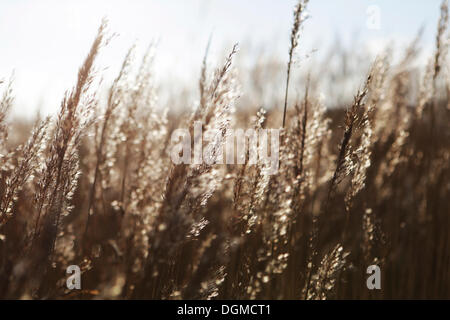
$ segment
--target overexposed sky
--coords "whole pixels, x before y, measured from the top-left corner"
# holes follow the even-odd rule
[[[78,68],[88,51],[102,17],[107,16],[110,22],[110,30],[119,34],[101,54],[100,65],[109,68],[105,73],[106,81],[115,74],[128,48],[136,41],[144,49],[151,40],[159,40],[156,71],[160,79],[176,79],[187,82],[197,79],[200,65],[209,36],[213,33],[213,53],[237,42],[243,47],[257,46],[286,59],[295,0],[105,0],[0,0],[0,79],[5,79],[15,70],[15,93],[16,97],[15,114],[31,115],[39,105],[44,113],[52,112],[57,109],[64,92],[74,84]],[[432,49],[441,0],[310,0],[309,10],[310,18],[306,23],[301,42],[304,50],[320,49],[334,40],[337,35],[349,46],[355,36],[368,44],[373,51],[381,50],[382,46],[393,40],[402,45],[412,40],[422,24],[426,27],[422,43],[427,50]],[[367,8],[374,5],[378,6],[380,15],[380,28],[376,30],[367,27]]]

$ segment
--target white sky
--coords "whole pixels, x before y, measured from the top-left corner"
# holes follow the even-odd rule
[[[107,79],[114,75],[130,45],[137,41],[144,49],[153,38],[160,41],[157,54],[157,72],[161,79],[176,78],[186,82],[196,80],[208,38],[213,32],[213,49],[218,51],[238,41],[242,48],[249,45],[261,47],[272,53],[279,54],[281,59],[286,59],[294,0],[120,0],[0,0],[0,78],[7,78],[15,70],[15,93],[16,97],[15,114],[32,115],[39,104],[45,113],[56,110],[65,91],[73,85],[79,67],[88,51],[102,17],[107,16],[110,22],[110,30],[120,35],[101,53],[101,66],[110,66],[106,73]],[[432,49],[441,0],[310,0],[309,11],[311,17],[306,23],[301,44],[304,50],[319,49],[334,40],[338,34],[348,46],[356,35],[375,52],[392,39],[402,45],[412,40],[421,25],[425,26],[423,41],[425,48]],[[381,13],[381,30],[370,30],[366,27],[367,9],[371,5],[378,5]]]

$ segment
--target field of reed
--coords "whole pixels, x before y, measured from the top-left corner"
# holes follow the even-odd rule
[[[375,58],[355,89],[353,101],[337,107],[327,107],[318,90],[322,81],[330,81],[338,92],[341,79],[326,79],[323,73],[310,71],[301,82],[291,75],[298,71],[292,63],[295,50],[302,46],[301,33],[306,17],[303,13],[309,1],[301,0],[295,9],[290,43],[286,44],[288,63],[282,62],[283,80],[276,83],[270,73],[275,64],[256,64],[250,75],[252,92],[242,92],[236,59],[240,53],[235,45],[217,66],[211,65],[206,51],[194,96],[198,97],[193,111],[173,107],[170,103],[183,101],[183,97],[169,99],[166,105],[161,105],[153,71],[154,45],[139,60],[133,46],[121,63],[121,69],[104,96],[99,89],[101,74],[96,66],[96,59],[114,38],[103,21],[90,50],[81,65],[76,82],[66,93],[54,118],[37,116],[34,124],[8,120],[14,102],[14,81],[1,80],[0,120],[0,299],[359,299],[450,298],[450,135],[450,89],[448,3],[443,1],[437,28],[434,52],[425,68],[418,70],[415,63],[420,50],[420,36],[413,40],[399,61],[394,61],[389,50]],[[179,127],[192,130],[195,121],[201,121],[204,131],[234,128],[280,128],[279,171],[270,175],[264,163],[254,165],[174,164],[170,156],[172,132]],[[381,290],[369,290],[366,285],[367,267],[375,264],[381,269]],[[81,268],[81,290],[71,290],[66,287],[67,269],[72,264]],[[275,86],[284,88],[280,99],[273,99],[266,94]],[[299,69],[308,70],[306,60]],[[224,148],[221,141],[214,148]]]

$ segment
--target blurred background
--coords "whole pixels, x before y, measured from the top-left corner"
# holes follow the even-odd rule
[[[153,0],[147,1],[131,0],[127,1],[111,0],[44,0],[40,1],[22,0],[5,0],[0,2],[0,41],[1,45],[0,78],[7,79],[14,69],[15,106],[13,116],[33,117],[39,108],[43,114],[52,113],[58,108],[65,90],[69,89],[75,82],[77,71],[93,40],[102,17],[108,17],[111,31],[118,34],[107,48],[102,51],[99,62],[105,83],[109,83],[116,73],[127,50],[134,42],[143,51],[152,40],[158,42],[155,66],[155,75],[163,88],[169,87],[171,91],[160,94],[163,100],[197,83],[201,62],[208,40],[212,36],[210,57],[222,56],[235,42],[239,42],[241,50],[238,62],[244,88],[248,84],[244,77],[250,73],[255,64],[270,60],[281,73],[285,66],[292,22],[292,8],[296,5],[296,0]],[[311,0],[308,10],[310,17],[302,33],[296,68],[307,71],[315,66],[328,69],[328,65],[312,62],[326,59],[332,69],[332,59],[327,59],[332,52],[341,51],[347,56],[357,56],[361,63],[370,63],[369,56],[374,56],[389,46],[400,51],[414,39],[419,29],[424,26],[421,44],[423,49],[421,57],[429,55],[433,47],[440,0],[428,0],[393,1],[385,0],[359,0],[319,1]],[[355,83],[360,83],[365,69],[355,64],[358,73],[355,77]],[[351,82],[351,70],[341,70]],[[301,63],[308,59],[313,61],[303,68]],[[341,58],[339,65],[341,69],[346,67]],[[350,85],[349,92],[354,92],[354,85]],[[424,58],[416,62],[424,65]],[[279,81],[275,75],[272,80]]]

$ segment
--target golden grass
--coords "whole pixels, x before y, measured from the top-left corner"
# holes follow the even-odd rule
[[[424,73],[419,90],[413,86],[415,74],[412,63],[417,56],[417,38],[407,49],[403,60],[396,64],[390,62],[389,53],[376,59],[352,104],[347,109],[327,109],[315,90],[322,74],[309,75],[303,97],[290,109],[288,96],[294,51],[298,44],[306,1],[301,1],[295,10],[287,70],[284,106],[265,110],[255,103],[235,111],[239,93],[233,61],[238,50],[235,45],[222,66],[210,73],[205,55],[199,83],[199,104],[190,116],[170,114],[158,107],[157,92],[153,76],[153,46],[149,47],[137,69],[133,46],[126,55],[119,74],[110,87],[106,101],[100,100],[96,84],[95,60],[100,50],[110,39],[103,21],[89,53],[80,69],[75,87],[65,95],[56,118],[38,119],[28,140],[19,145],[8,142],[11,131],[6,117],[13,104],[12,84],[6,85],[0,103],[0,298],[70,299],[85,298],[138,299],[279,299],[450,298],[449,174],[450,152],[448,125],[449,115],[448,34],[448,8],[446,0],[442,5],[436,40],[436,51]],[[239,124],[258,129],[281,126],[280,167],[276,174],[270,175],[265,164],[249,165],[174,164],[170,159],[170,135],[176,127],[186,127],[193,133],[194,121],[201,121],[204,132],[225,131]],[[74,263],[82,269],[82,291],[72,291],[65,287],[66,268]],[[377,264],[382,269],[382,289],[371,291],[366,288],[367,266]],[[214,152],[224,147],[222,141],[212,146]]]

